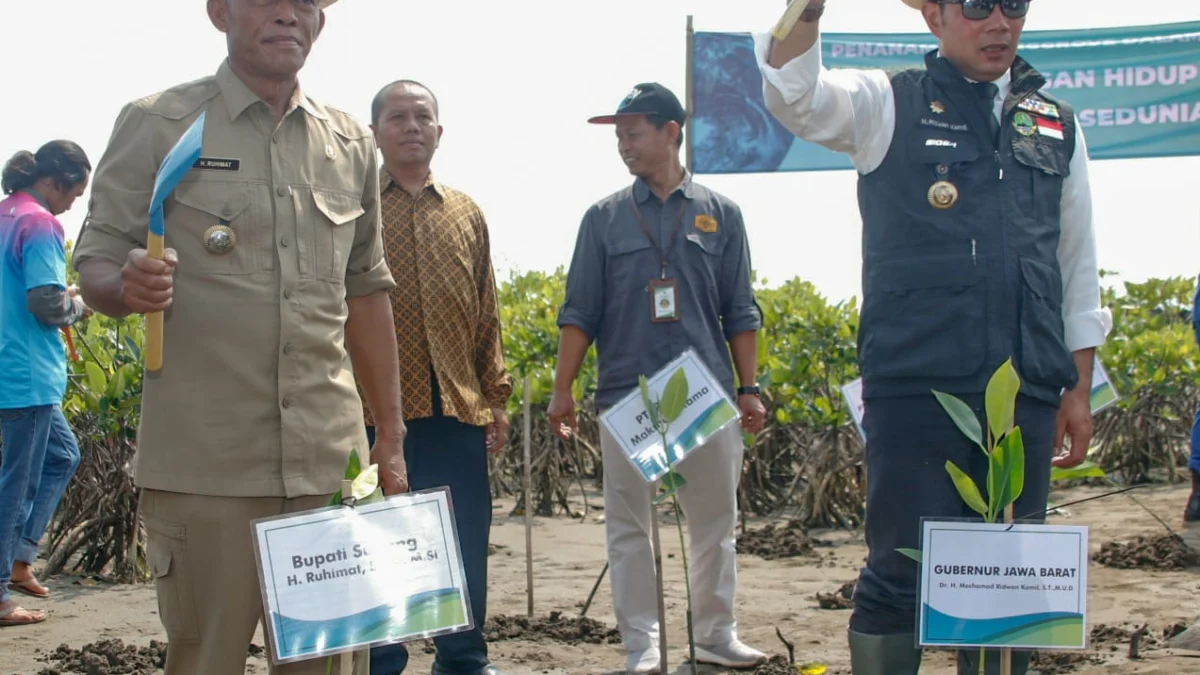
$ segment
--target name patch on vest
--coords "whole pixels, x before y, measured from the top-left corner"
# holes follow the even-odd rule
[[[925,145],[927,147],[942,147],[957,148],[958,143],[957,142],[944,139],[935,139],[931,138],[926,140]]]
[[[232,158],[223,158],[201,157],[194,163],[193,168],[198,169],[225,171],[233,171],[235,172],[240,170],[240,159]]]
[[[937,120],[922,118],[920,124],[927,126],[954,131],[967,131],[968,127],[965,123],[953,124]]]

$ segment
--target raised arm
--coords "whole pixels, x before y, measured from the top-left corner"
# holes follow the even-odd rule
[[[839,69],[827,71],[822,64],[819,21],[812,17],[812,7],[823,6],[827,0],[810,0],[809,21],[802,17],[782,40],[776,40],[771,33],[755,36],[755,52],[764,81],[763,92],[767,107],[780,124],[802,139],[848,155],[860,173],[869,173],[881,164],[891,143],[895,123],[894,98],[888,75],[882,70]]]

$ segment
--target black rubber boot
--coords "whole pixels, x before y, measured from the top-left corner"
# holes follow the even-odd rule
[[[980,675],[980,670],[979,666],[980,652],[978,648],[958,651],[958,675]],[[1026,675],[1032,655],[1031,651],[1021,651],[1013,650],[1012,655],[1012,662],[1011,675]],[[986,652],[986,667],[983,675],[1000,675],[1000,648],[988,648]]]
[[[922,653],[916,646],[915,636],[911,633],[879,636],[848,631],[852,675],[917,675],[920,668]]]

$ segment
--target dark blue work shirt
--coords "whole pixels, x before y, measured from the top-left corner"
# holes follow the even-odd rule
[[[558,326],[576,325],[596,344],[598,367],[597,407],[602,410],[615,404],[638,384],[638,375],[650,376],[688,348],[692,348],[732,396],[734,392],[734,370],[727,342],[734,334],[761,329],[762,317],[753,295],[749,247],[740,208],[731,200],[694,182],[689,174],[664,203],[641,179],[591,206],[582,220],[568,276],[565,302],[559,314]],[[661,278],[660,248],[666,250],[666,278],[675,280],[678,322],[653,322],[649,282]],[[637,212],[657,244],[652,242],[639,223]],[[672,233],[682,208],[682,218],[672,245]]]

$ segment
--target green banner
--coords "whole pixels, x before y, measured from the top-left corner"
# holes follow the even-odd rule
[[[1024,32],[1019,53],[1048,78],[1045,91],[1074,105],[1092,159],[1141,158],[1200,154],[1200,22],[1122,28]],[[754,57],[752,37],[747,33],[696,32],[693,44],[693,165],[695,173],[738,173],[852,169],[848,157],[794,137],[769,114],[762,97],[763,80]],[[867,34],[829,33],[821,35],[823,62],[826,68],[877,68],[922,67],[925,54],[937,47],[930,34]]]

